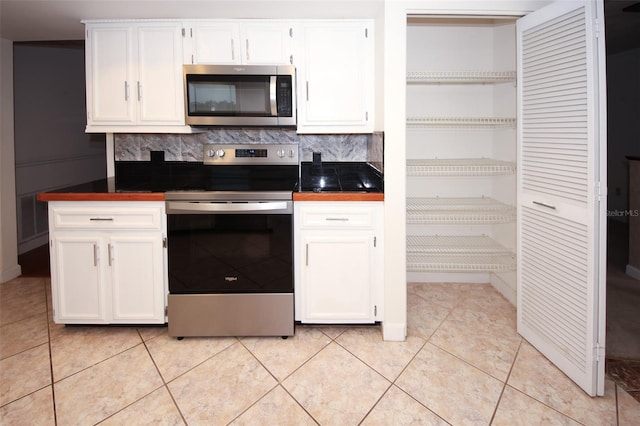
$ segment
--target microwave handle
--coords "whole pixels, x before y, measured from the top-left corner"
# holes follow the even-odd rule
[[[271,76],[270,77],[270,98],[271,112],[271,116],[275,117],[278,115],[277,110],[276,85],[277,81],[277,76],[273,75]]]

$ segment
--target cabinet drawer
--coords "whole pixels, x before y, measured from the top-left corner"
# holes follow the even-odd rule
[[[337,207],[334,206],[325,208],[316,206],[300,207],[300,226],[305,227],[322,228],[326,227],[337,228],[350,228],[355,227],[370,228],[374,226],[374,212],[372,208],[351,206]]]
[[[148,230],[160,230],[162,226],[163,211],[161,207],[137,207],[115,206],[103,207],[99,208],[86,206],[62,206],[60,207],[52,207],[52,221],[51,225],[55,230],[64,229],[125,229]]]

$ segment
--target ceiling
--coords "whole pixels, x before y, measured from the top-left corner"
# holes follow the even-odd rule
[[[173,0],[169,1],[141,0],[126,1],[120,0],[0,0],[0,37],[15,41],[51,41],[84,40],[82,19],[155,18],[297,18],[371,18],[379,14],[384,6],[384,0],[198,0]],[[607,48],[608,54],[640,48],[640,2],[636,0],[605,0],[605,25]],[[635,4],[635,12],[623,10]]]

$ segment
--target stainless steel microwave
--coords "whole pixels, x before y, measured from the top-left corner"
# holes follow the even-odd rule
[[[185,97],[186,124],[205,126],[278,126],[285,127],[296,126],[295,66],[286,65],[261,66],[252,65],[183,65]]]

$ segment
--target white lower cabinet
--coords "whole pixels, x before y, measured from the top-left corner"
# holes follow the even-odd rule
[[[383,275],[382,202],[296,202],[294,206],[295,240],[295,274],[296,320],[306,323],[373,323],[382,319],[382,283]]]
[[[143,324],[164,323],[167,289],[165,248],[163,243],[166,233],[164,203],[142,202],[51,202],[49,208],[51,268],[54,321],[58,323],[79,324],[107,324],[112,323]]]

